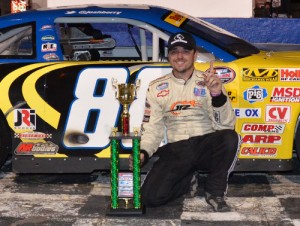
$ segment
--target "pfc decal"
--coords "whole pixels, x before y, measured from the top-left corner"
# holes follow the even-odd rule
[[[231,101],[232,102],[237,102],[237,90],[233,89],[227,89],[227,93],[229,98]]]
[[[270,102],[285,102],[300,103],[300,87],[274,87],[272,93],[270,100]]]
[[[215,73],[213,74],[217,75],[224,84],[232,82],[235,79],[236,75],[236,74],[234,70],[230,68],[226,67],[214,67],[214,69]],[[210,72],[210,69],[209,69],[204,72],[208,73]]]
[[[271,147],[243,147],[240,152],[240,155],[245,156],[270,156],[275,157],[277,154],[277,148]]]
[[[158,85],[157,85],[156,89],[159,90],[163,90],[168,88],[169,84],[170,83],[164,82],[166,83],[162,83]]]
[[[251,81],[256,82],[260,81],[265,82],[273,82],[278,81],[278,73],[279,75],[278,69],[267,69],[249,68],[243,68],[242,74],[243,80],[244,81]]]
[[[169,94],[169,90],[164,90],[160,91],[157,95],[157,97],[163,97],[168,95]]]
[[[49,43],[43,43],[41,49],[42,52],[44,52],[57,51],[57,44],[55,43],[51,43],[47,42]]]
[[[17,129],[35,130],[36,128],[36,115],[35,110],[31,109],[15,109],[14,112],[14,128]]]
[[[290,122],[291,110],[291,106],[279,105],[266,105],[265,121],[268,122],[273,122],[286,123]]]
[[[291,82],[298,81],[299,83],[300,79],[300,69],[294,69],[296,68],[292,69],[291,68],[289,69],[281,69],[280,72],[280,81],[286,82],[290,82],[291,80]]]
[[[267,90],[258,86],[253,86],[252,88],[248,88],[243,94],[244,94],[244,100],[248,101],[250,103],[258,102],[262,102],[267,96]]]
[[[260,143],[273,144],[277,144],[275,145],[281,144],[282,141],[281,136],[277,135],[262,134],[258,135],[251,134],[247,134],[245,135],[244,135],[242,140],[244,144],[245,143],[252,144]]]
[[[272,133],[283,134],[285,128],[285,124],[260,124],[248,123],[244,123],[242,127],[241,133]]]
[[[57,153],[59,149],[58,145],[55,144],[49,141],[45,142],[31,143],[25,142],[21,142],[16,148],[14,153],[17,155],[27,155],[44,154],[55,154]]]
[[[234,111],[237,118],[261,118],[261,109],[259,108],[234,108]]]
[[[26,132],[22,133],[16,133],[14,134],[14,138],[24,139],[33,140],[46,139],[50,139],[52,138],[52,134],[48,134],[40,132]]]

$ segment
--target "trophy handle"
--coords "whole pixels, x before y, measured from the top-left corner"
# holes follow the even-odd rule
[[[118,88],[117,79],[113,78],[112,79],[112,85],[115,90],[115,97],[118,98]]]
[[[134,94],[136,98],[137,96],[137,91],[139,88],[141,84],[141,80],[139,79],[137,79],[135,83],[135,87]]]

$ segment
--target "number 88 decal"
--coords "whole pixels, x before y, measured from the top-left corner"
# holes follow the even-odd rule
[[[112,128],[116,126],[120,116],[121,106],[119,102],[115,97],[115,91],[111,82],[113,78],[116,79],[118,84],[127,82],[130,75],[128,68],[115,67],[113,68],[88,68],[84,70],[79,74],[74,93],[75,98],[70,107],[64,132],[64,138],[63,143],[65,147],[69,149],[96,148],[106,148],[109,144],[109,138]],[[137,93],[137,98],[131,105],[129,110],[130,116],[130,132],[135,127],[140,127],[141,125],[144,111],[144,105],[148,86],[151,81],[171,71],[171,67],[143,67],[138,71],[136,79],[141,79],[141,85]],[[71,134],[84,134],[88,137],[88,141],[85,143],[80,143],[70,142],[69,135]],[[89,120],[92,113],[96,116],[95,124],[93,125],[93,129],[88,129]],[[102,93],[98,94],[96,90],[100,81],[104,84]],[[123,143],[123,147],[131,147],[131,142],[126,142],[126,139]]]

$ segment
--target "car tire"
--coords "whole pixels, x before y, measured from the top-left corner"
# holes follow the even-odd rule
[[[10,132],[9,127],[6,120],[5,119],[5,118],[1,113],[0,118],[0,123],[1,127],[0,134],[0,170],[6,161],[8,157],[11,153],[11,147],[12,145]]]

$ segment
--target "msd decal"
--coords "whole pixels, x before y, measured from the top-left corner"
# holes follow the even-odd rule
[[[276,157],[277,153],[277,148],[269,147],[243,147],[240,152],[240,155],[245,156],[262,156],[269,156]]]
[[[243,139],[243,143],[251,143],[249,144],[259,143],[276,144],[276,145],[281,144],[282,138],[281,140],[281,136],[277,135],[262,135],[264,134],[258,135],[251,134],[249,135],[244,135]]]
[[[295,69],[296,68],[292,69],[281,69],[280,72],[280,81],[289,82],[300,81],[300,69]]]
[[[274,87],[272,93],[271,97],[270,102],[285,102],[300,103],[300,87]]]
[[[285,124],[258,124],[248,123],[244,123],[242,127],[242,133],[272,133],[283,134],[285,126]]]
[[[291,110],[291,106],[270,105],[267,105],[266,108],[265,121],[268,122],[275,122],[286,123],[290,122]]]

